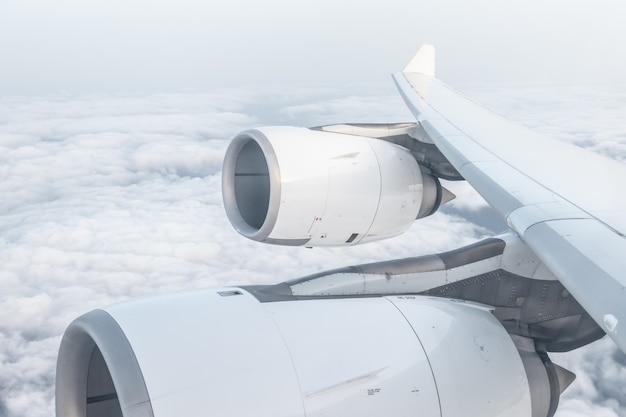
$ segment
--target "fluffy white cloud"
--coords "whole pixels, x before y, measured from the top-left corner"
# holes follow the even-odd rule
[[[491,215],[471,190],[463,186],[455,190],[460,197],[457,204],[415,224],[405,235],[384,242],[343,249],[308,249],[264,246],[244,239],[231,229],[223,212],[220,187],[221,160],[229,138],[238,131],[261,124],[315,125],[344,121],[394,121],[411,119],[398,96],[383,88],[365,89],[370,95],[357,95],[357,85],[338,90],[317,87],[237,89],[212,93],[138,95],[68,96],[0,99],[0,306],[0,416],[53,416],[54,368],[60,335],[71,320],[90,309],[133,297],[210,286],[275,282],[339,266],[449,250],[492,234],[495,226],[488,221],[473,224],[466,219],[482,219]],[[626,94],[569,95],[563,101],[553,98],[554,90],[537,89],[535,95],[519,89],[492,91],[478,89],[476,93],[503,113],[540,129],[621,158],[626,131],[615,114]],[[624,381],[624,358],[609,341],[560,357],[558,361],[578,373],[579,379],[563,398],[559,417],[572,417],[588,411],[596,415],[617,415],[625,413],[626,401],[618,383]],[[584,119],[573,103],[590,102],[606,110],[595,113],[604,123],[598,124],[590,117]],[[520,108],[524,99],[532,103]]]

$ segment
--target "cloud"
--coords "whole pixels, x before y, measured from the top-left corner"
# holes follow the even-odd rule
[[[575,383],[570,386],[562,396],[557,416],[570,417],[588,415],[622,416],[626,411],[626,396],[623,391],[623,386],[626,379],[626,367],[624,367],[624,355],[608,337],[602,340],[569,353],[551,354],[552,361],[574,372],[577,376]]]
[[[323,270],[353,264],[445,251],[470,243],[499,231],[472,190],[461,184],[454,190],[460,198],[448,208],[416,223],[406,234],[383,242],[342,249],[272,247],[248,241],[232,230],[225,217],[221,200],[221,161],[230,137],[241,130],[264,124],[313,125],[346,121],[358,122],[411,120],[397,95],[383,88],[351,85],[338,89],[322,86],[297,86],[243,88],[202,93],[21,97],[0,97],[0,288],[0,415],[37,417],[54,415],[54,367],[61,334],[72,319],[91,309],[135,297],[203,287],[237,284],[273,283]],[[562,101],[554,98],[554,89],[512,89],[478,90],[478,94],[507,116],[616,157],[623,151],[625,132],[617,113],[626,93],[569,95]],[[624,413],[623,375],[624,358],[608,340],[560,357],[556,361],[578,373],[578,381],[564,395],[558,417],[579,416],[582,409],[596,415],[620,415]],[[590,104],[607,110],[593,113],[604,122],[598,125],[589,117],[583,118],[578,106]]]
[[[616,85],[608,86],[580,84],[576,85],[552,85],[548,86],[518,85],[514,89],[488,85],[472,86],[466,92],[491,109],[517,122],[542,133],[595,151],[622,161],[626,160],[625,146],[626,138],[624,130],[620,122],[623,118],[624,98],[626,94],[626,85]]]
[[[306,103],[286,106],[280,111],[288,120],[304,121],[306,126],[339,123],[344,123],[347,119],[352,123],[414,121],[413,117],[406,107],[398,94],[392,92],[392,94],[375,97],[375,101],[372,101],[372,97],[352,95],[347,97],[331,98],[322,97],[318,100],[310,101]]]

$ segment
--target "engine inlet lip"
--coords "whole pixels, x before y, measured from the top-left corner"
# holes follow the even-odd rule
[[[225,154],[222,172],[222,194],[225,210],[228,218],[235,230],[243,236],[252,240],[261,242],[267,240],[277,221],[280,202],[281,189],[280,172],[277,156],[268,138],[260,131],[256,129],[251,129],[238,134],[231,142]],[[268,169],[269,179],[269,199],[266,216],[261,227],[257,228],[250,225],[242,216],[238,204],[235,191],[235,174],[238,157],[242,150],[250,141],[256,142],[260,147]]]
[[[110,397],[119,399],[119,405],[122,410],[134,409],[138,415],[153,415],[152,404],[141,368],[130,343],[117,321],[106,311],[97,309],[80,316],[69,325],[64,334],[60,345],[57,364],[55,389],[57,416],[85,416],[85,407],[90,401],[87,387],[89,379],[90,360],[96,348],[101,352],[108,372],[114,383],[115,391]]]

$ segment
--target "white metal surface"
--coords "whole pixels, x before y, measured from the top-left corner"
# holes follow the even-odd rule
[[[306,129],[286,130],[277,128],[269,130],[264,129],[264,133],[271,141],[278,160],[281,177],[280,207],[275,228],[270,235],[279,239],[310,238],[309,245],[343,243],[354,233],[364,233],[371,226],[371,220],[375,217],[379,199],[380,177],[376,157],[367,143],[351,136],[335,137]],[[325,195],[311,196],[308,192],[309,188],[323,188],[327,189]],[[353,181],[354,177],[361,179],[357,182]],[[293,146],[297,139],[298,147]]]
[[[244,291],[239,291],[239,295],[221,296],[218,290],[205,290],[197,292],[150,298],[113,306],[105,309],[119,324],[129,341],[140,365],[153,408],[155,417],[194,416],[304,416],[297,375],[293,368],[289,353],[276,326],[256,299]]]
[[[403,148],[396,146],[380,140],[368,140],[369,144],[376,155],[380,179],[380,195],[376,215],[369,229],[359,243],[363,243],[402,233],[412,224],[420,210],[424,190],[420,169],[412,155]],[[354,204],[354,202],[345,201],[341,204]],[[346,185],[345,189],[349,189],[352,185]]]
[[[508,334],[488,309],[469,303],[454,300],[412,296],[387,297],[400,309],[419,337],[431,365],[437,386],[441,407],[442,417],[465,416],[480,416],[525,417],[531,416],[531,405],[529,388],[525,370],[516,348]]]
[[[393,415],[398,417],[407,416],[440,416],[438,396],[429,364],[422,348],[412,329],[395,307],[384,298],[364,298],[360,299],[347,299],[266,303],[264,306],[274,319],[284,338],[297,373],[307,417],[320,416],[336,417]]]

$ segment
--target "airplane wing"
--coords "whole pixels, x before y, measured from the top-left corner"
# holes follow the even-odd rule
[[[425,44],[402,72],[392,76],[405,102],[432,141],[458,171],[506,220],[508,224],[548,267],[610,337],[626,352],[626,218],[624,211],[626,196],[617,186],[626,183],[626,167],[622,164],[572,145],[546,137],[510,122],[478,105],[438,80],[434,74],[434,47]]]
[[[571,351],[607,334],[626,352],[626,276],[626,220],[620,212],[626,198],[614,184],[626,183],[626,168],[622,164],[521,128],[473,103],[435,78],[434,49],[426,45],[394,80],[418,123],[342,124],[305,128],[286,126],[257,127],[235,135],[226,152],[222,173],[222,191],[226,215],[239,234],[257,242],[291,246],[352,246],[396,236],[407,230],[416,220],[430,215],[454,196],[442,186],[440,180],[467,180],[505,219],[513,231],[447,252],[340,268],[278,283],[212,289],[133,300],[84,314],[67,327],[59,349],[56,377],[57,416],[134,416],[157,417],[204,415],[269,416],[413,416],[481,416],[550,417],[555,414],[560,396],[575,376],[552,362],[547,352]]]

